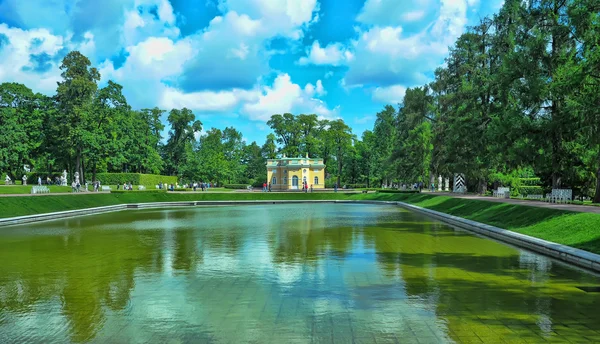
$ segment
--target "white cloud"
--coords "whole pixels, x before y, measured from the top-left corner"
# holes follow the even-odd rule
[[[188,39],[183,39],[175,42],[167,37],[152,37],[126,49],[129,55],[122,67],[116,70],[112,62],[106,61],[100,65],[100,72],[104,81],[111,79],[124,85],[124,93],[127,97],[129,102],[135,107],[142,107],[155,106],[157,99],[162,99],[163,93],[168,89],[163,82],[172,80],[182,72],[184,63],[193,57],[194,51]]]
[[[328,71],[324,76],[325,79],[327,79],[333,76],[334,75],[333,71]]]
[[[388,0],[366,0],[356,20],[364,24],[386,26],[396,26],[400,24],[404,21],[408,22],[422,19],[428,13],[434,11],[434,5],[438,1],[430,0],[416,0],[410,1]]]
[[[386,104],[393,104],[402,103],[406,92],[407,88],[401,85],[394,85],[387,87],[379,87],[375,88],[372,94],[373,100]]]
[[[58,35],[54,35],[46,29],[23,30],[15,28],[10,28],[5,24],[0,24],[0,34],[6,36],[9,44],[0,47],[0,79],[4,82],[15,82],[22,83],[31,88],[36,92],[40,92],[48,95],[56,92],[57,82],[61,80],[59,66],[63,55],[67,52],[76,49],[88,53],[93,53],[95,48],[93,35],[88,33],[84,35],[84,40],[78,43],[73,43],[70,36],[65,37]]]
[[[222,112],[232,110],[243,101],[256,101],[259,95],[257,91],[249,91],[237,89],[229,91],[221,91],[217,92],[207,91],[189,93],[185,93],[173,88],[167,87],[162,95],[160,102],[160,106],[167,109],[176,108],[181,108],[185,107],[195,111],[206,112]]]
[[[251,88],[260,76],[269,72],[268,60],[271,55],[265,49],[266,43],[274,37],[283,37],[293,40],[297,40],[302,37],[302,29],[308,27],[318,8],[316,0],[285,0],[269,1],[247,0],[228,0],[220,2],[220,8],[225,11],[225,15],[214,18],[206,29],[192,36],[193,45],[197,51],[195,57],[185,65],[184,74],[180,80],[179,87],[187,92],[193,92],[207,90],[226,90],[234,88]]]
[[[258,0],[219,0],[219,6],[221,10],[233,11],[239,13],[243,13],[256,20],[260,20],[261,25],[270,37],[280,35],[298,40],[301,36],[299,28],[310,23],[313,16],[318,10],[318,5],[317,0],[272,0],[268,1]]]
[[[425,72],[429,72],[439,65],[448,52],[448,48],[465,30],[467,23],[468,0],[441,0],[438,16],[421,31],[413,34],[406,34],[396,19],[396,24],[383,26],[376,25],[359,31],[359,37],[352,42],[354,57],[348,64],[349,70],[345,77],[345,85],[367,85],[388,86],[398,84],[411,86],[428,82],[429,78],[425,76]],[[396,11],[402,8],[400,2],[388,0],[368,0],[358,18],[369,23],[374,16]]]
[[[358,117],[354,119],[354,123],[359,124],[365,124],[374,121],[376,117],[372,115],[366,115],[366,116],[358,118]]]
[[[329,109],[323,101],[311,97],[318,87],[319,83],[317,81],[317,88],[311,85],[302,89],[299,85],[292,82],[289,74],[281,74],[276,77],[273,83],[272,87],[264,87],[256,101],[244,104],[242,108],[242,113],[248,116],[250,119],[260,121],[267,121],[273,114],[290,112],[295,113],[313,113],[325,118],[332,118],[338,115],[339,108]]]
[[[413,11],[407,12],[402,15],[402,19],[409,22],[416,21],[423,19],[426,13],[422,10],[417,10]]]
[[[315,86],[310,83],[309,83],[305,86],[304,91],[308,96],[312,97],[313,95],[322,96],[326,94],[326,92],[324,88],[321,80],[318,80]]]
[[[330,44],[325,47],[321,47],[318,41],[314,41],[311,47],[306,50],[308,56],[300,58],[298,62],[301,65],[306,65],[310,64],[319,65],[329,65],[338,66],[352,60],[353,56],[351,52],[345,49],[341,43],[334,43]]]

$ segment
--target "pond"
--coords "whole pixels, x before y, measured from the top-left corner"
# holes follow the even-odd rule
[[[600,278],[533,253],[455,229],[424,216],[389,205],[291,204],[281,205],[199,207],[125,211],[32,224],[0,228],[0,343],[245,343],[493,343],[563,341],[600,343],[600,293],[586,292],[577,287],[600,286]]]

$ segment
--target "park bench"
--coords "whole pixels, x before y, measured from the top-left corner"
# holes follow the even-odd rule
[[[500,187],[496,190],[493,190],[493,197],[502,198],[510,198],[510,188],[504,187]]]
[[[571,189],[552,189],[550,194],[546,194],[546,200],[551,203],[568,203],[572,202],[572,197],[573,193]]]
[[[101,190],[104,191],[111,191],[111,187],[109,186],[101,186]]]
[[[524,199],[525,198],[526,199],[543,200],[544,196],[541,194],[528,194],[530,195],[525,195]]]
[[[46,186],[33,186],[31,190],[31,194],[35,194],[50,193],[50,191],[48,187]]]
[[[147,189],[145,187],[144,185],[139,185],[138,188],[138,190],[142,191]]]

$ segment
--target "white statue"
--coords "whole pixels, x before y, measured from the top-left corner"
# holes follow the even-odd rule
[[[76,185],[80,185],[79,177],[79,173],[77,172],[76,171],[74,175],[75,179],[75,183]]]
[[[11,182],[11,178],[7,175],[6,174],[5,183],[7,185],[9,185]]]
[[[442,191],[443,188],[442,177],[440,174],[438,177],[438,191]]]
[[[26,175],[23,175],[22,179],[23,183],[22,185],[27,185],[27,179]]]
[[[67,171],[65,170],[64,169],[62,175],[60,179],[61,183],[61,186],[67,186]]]

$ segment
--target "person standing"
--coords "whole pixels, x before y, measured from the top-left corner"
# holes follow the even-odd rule
[[[41,176],[40,178],[38,175],[38,186],[41,186],[42,184]]]

